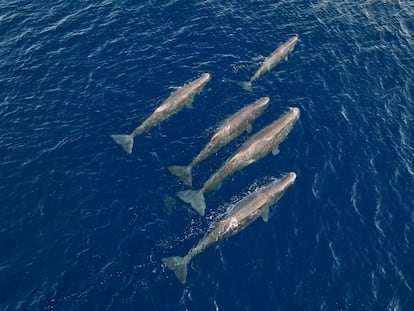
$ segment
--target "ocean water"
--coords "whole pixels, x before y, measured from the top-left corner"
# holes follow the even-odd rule
[[[20,1],[1,1],[0,7],[0,310],[411,310],[414,303],[414,102],[414,5],[412,1],[296,1],[182,1],[130,1],[126,0],[82,1]],[[291,107],[299,107],[302,115],[275,157],[270,155],[232,175],[219,191],[207,196],[207,216],[202,218],[181,201],[175,201],[171,211],[162,202],[185,188],[166,168],[171,165],[187,164],[207,142],[220,121],[261,96],[270,96],[269,108],[253,125],[254,133]],[[185,286],[161,262],[162,257],[185,254],[225,212],[228,206],[256,188],[290,170],[298,173],[296,182],[272,210],[269,222],[256,221],[239,234],[205,251],[191,262]],[[135,140],[134,152],[128,156],[108,135],[133,131],[171,92],[205,72],[213,75],[203,92],[194,99],[194,109],[185,109]],[[255,82],[253,92],[244,91],[235,82],[250,79],[266,56],[295,33],[300,40],[289,58]],[[194,187],[199,187],[249,135],[244,134],[194,169]]]

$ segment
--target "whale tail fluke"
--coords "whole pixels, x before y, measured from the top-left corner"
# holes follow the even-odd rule
[[[162,263],[168,268],[172,270],[177,278],[178,279],[179,279],[181,283],[185,284],[185,283],[187,279],[187,271],[188,261],[187,257],[173,256],[173,257],[162,258]]]
[[[163,264],[174,272],[176,276],[182,284],[186,283],[187,272],[188,260],[184,257],[176,256],[172,256],[174,257],[170,257],[164,258],[162,260]]]
[[[192,208],[196,210],[201,216],[204,216],[205,212],[205,208],[206,208],[204,196],[203,192],[201,190],[195,191],[197,190],[187,190],[185,191],[181,191],[177,192],[177,196],[182,200],[187,203],[191,204]]]
[[[185,184],[190,187],[192,186],[192,174],[191,176],[192,171],[190,166],[171,166],[167,168],[170,172],[180,178],[181,180]]]
[[[129,154],[133,153],[132,152],[133,146],[133,138],[131,135],[119,134],[114,134],[116,135],[111,135],[112,139],[118,144],[121,145],[124,150],[125,151]]]
[[[244,89],[250,92],[252,91],[252,82],[248,81],[241,81],[237,83]]]

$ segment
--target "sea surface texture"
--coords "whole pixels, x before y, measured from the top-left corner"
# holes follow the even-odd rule
[[[0,310],[414,310],[414,291],[414,1],[327,0],[264,1],[173,0],[167,1],[96,0],[74,1],[0,1]],[[188,164],[207,142],[222,120],[262,96],[270,96],[269,106],[253,125],[252,135],[292,107],[299,107],[302,115],[276,155],[269,155],[227,178],[220,190],[206,195],[206,217],[202,217],[174,195],[178,191],[189,189],[167,170],[167,166]],[[297,172],[296,182],[272,209],[268,223],[258,219],[240,233],[206,250],[191,261],[185,286],[160,261],[167,256],[184,255],[240,198],[287,172]],[[211,82],[194,98],[193,109],[185,109],[135,139],[133,153],[129,156],[109,135],[130,133],[174,91],[206,72],[211,73]],[[296,34],[300,38],[290,57],[254,82],[252,93],[242,89],[237,82],[249,80],[267,57],[275,48]],[[193,185],[196,190],[251,134],[245,133],[194,168]]]

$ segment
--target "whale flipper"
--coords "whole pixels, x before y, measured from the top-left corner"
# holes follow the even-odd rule
[[[261,216],[264,222],[268,222],[269,218],[269,207],[266,207],[264,211]]]
[[[133,153],[132,152],[133,146],[133,138],[131,135],[121,134],[114,134],[116,135],[111,135],[112,139],[118,144],[121,145],[124,150],[129,154]]]
[[[184,284],[186,283],[187,272],[188,260],[184,257],[176,256],[171,257],[163,258],[162,261],[166,267],[167,267],[173,271],[181,283]]]

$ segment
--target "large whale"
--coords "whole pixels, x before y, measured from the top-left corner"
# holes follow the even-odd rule
[[[174,174],[177,176],[188,186],[192,187],[192,177],[191,173],[194,166],[214,153],[240,135],[243,131],[251,132],[251,124],[262,113],[269,103],[269,97],[264,97],[257,100],[226,119],[217,130],[208,143],[192,161],[188,166],[171,166],[167,168]]]
[[[172,270],[180,281],[184,284],[186,281],[188,264],[195,256],[201,253],[209,247],[222,240],[239,232],[245,228],[260,216],[267,222],[269,215],[269,207],[277,202],[283,195],[286,190],[295,182],[296,174],[292,172],[285,175],[279,179],[266,185],[257,191],[249,195],[236,204],[230,213],[222,220],[202,239],[183,257],[175,256],[161,259],[165,266]]]
[[[260,77],[265,73],[273,68],[283,60],[288,60],[288,55],[294,48],[298,40],[298,36],[296,34],[280,46],[268,56],[254,75],[249,81],[245,82],[238,82],[245,90],[252,91],[252,83]]]
[[[291,130],[294,124],[300,116],[300,112],[299,108],[294,107],[275,121],[270,124],[254,135],[250,138],[229,158],[226,161],[204,184],[200,190],[188,190],[176,192],[178,197],[185,202],[190,204],[200,215],[204,215],[206,209],[204,194],[214,191],[219,189],[225,178],[260,159],[272,151],[275,156],[278,152],[278,146],[286,137]]]
[[[201,92],[204,87],[210,79],[210,73],[204,73],[197,79],[180,88],[176,91],[161,104],[147,119],[130,134],[115,134],[111,136],[116,143],[121,145],[126,152],[130,154],[132,153],[134,138],[139,135],[147,131],[154,126],[157,125],[168,118],[181,110],[185,106],[192,108],[192,101],[195,95]]]

